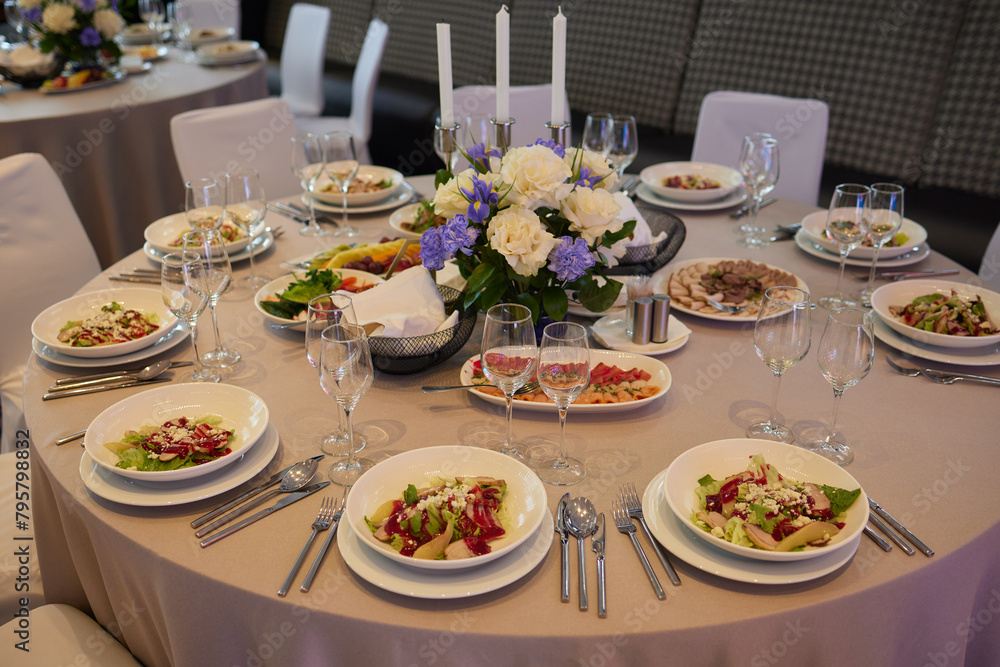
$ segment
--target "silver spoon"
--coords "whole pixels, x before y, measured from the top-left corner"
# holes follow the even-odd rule
[[[198,530],[195,535],[200,538],[264,502],[275,495],[298,490],[308,484],[314,476],[318,466],[318,461],[314,459],[307,459],[296,464],[287,471],[282,478],[279,488],[270,490],[208,525]]]
[[[579,610],[584,611],[588,609],[587,581],[585,570],[585,538],[593,534],[597,527],[597,514],[593,505],[587,498],[578,497],[571,499],[566,508],[566,522],[568,531],[577,539],[578,549],[579,588],[580,592]]]
[[[98,385],[128,380],[146,381],[156,377],[171,368],[171,360],[161,360],[145,367],[137,372],[124,372],[119,374],[97,379],[88,380],[58,384],[48,388],[49,392],[65,390]]]

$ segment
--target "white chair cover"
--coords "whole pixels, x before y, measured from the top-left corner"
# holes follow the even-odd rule
[[[752,132],[769,132],[779,141],[779,180],[771,195],[791,199],[811,205],[817,205],[828,128],[829,110],[826,103],[815,99],[790,98],[766,94],[726,91],[715,91],[705,96],[702,103],[695,135],[691,159],[696,162],[708,162],[737,167],[742,138]]]
[[[297,118],[296,122],[301,130],[319,134],[335,131],[348,130],[353,133],[359,161],[363,164],[367,164],[371,161],[368,145],[372,130],[372,121],[375,91],[388,34],[388,25],[379,19],[373,19],[370,23],[352,78],[352,100],[350,116],[346,118],[324,116],[313,118]]]
[[[0,552],[0,619],[11,619],[21,608],[21,598],[28,598],[28,609],[34,609],[44,604],[44,590],[38,564],[38,555],[33,541],[15,539],[34,535],[38,528],[30,512],[22,512],[23,517],[16,517],[27,522],[27,528],[18,528],[13,518],[9,521],[0,524],[0,544],[8,546]],[[18,493],[23,500],[24,487],[17,488],[17,461],[28,461],[15,455],[14,450],[0,454],[0,512],[14,518],[17,509]],[[22,561],[18,553],[18,548],[27,548],[29,555]],[[0,664],[22,664],[5,661],[0,648]],[[28,448],[22,448],[22,456],[28,456]],[[27,588],[18,588],[16,584]]]
[[[515,86],[510,87],[510,113],[515,122],[511,129],[511,147],[525,146],[540,138],[549,140],[551,133],[545,126],[551,119],[551,105],[552,87],[550,83],[537,85]],[[462,124],[465,116],[471,114],[486,114],[492,117],[496,116],[496,94],[494,86],[478,85],[458,87],[453,92],[456,123]],[[568,95],[565,104],[565,122],[571,118]]]
[[[978,273],[978,275],[990,289],[1000,292],[1000,226],[998,226],[993,235],[984,253]],[[993,314],[994,322],[999,315]]]
[[[191,7],[192,25],[192,30],[211,28],[229,27],[234,28],[237,40],[240,36],[241,22],[241,3],[237,0],[182,0]]]
[[[0,159],[0,265],[0,279],[3,285],[2,316],[0,320],[0,387],[2,395],[2,436],[0,451],[11,451],[16,430],[25,428],[21,402],[24,367],[31,353],[31,324],[37,314],[49,306],[70,296],[101,270],[95,251],[57,175],[43,156],[31,152]]]
[[[15,646],[20,639],[16,634],[21,619],[15,618],[7,622],[0,629],[5,639],[0,645],[0,664],[12,667],[51,667],[59,665],[99,665],[103,667],[142,667],[140,662],[108,632],[93,619],[75,608],[64,604],[50,604],[31,610],[29,652],[22,651]]]
[[[324,106],[323,79],[327,38],[331,12],[328,7],[301,3],[297,3],[292,6],[286,26],[280,59],[281,97],[297,117],[315,117],[321,114]]]
[[[297,131],[292,112],[285,102],[276,97],[241,103],[184,112],[173,117],[170,124],[173,146],[181,176],[184,181],[210,176],[221,181],[227,171],[240,167],[250,167],[258,169],[266,196],[272,199],[301,193],[301,187],[291,171],[291,138]]]

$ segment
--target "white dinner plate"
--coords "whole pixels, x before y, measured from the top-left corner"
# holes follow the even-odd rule
[[[840,259],[839,255],[829,252],[813,241],[811,235],[801,228],[794,236],[794,241],[799,248],[808,254],[826,261],[839,264]],[[920,262],[930,254],[930,246],[926,243],[910,251],[893,258],[884,260],[880,257],[877,263],[878,269],[908,266]],[[854,258],[849,255],[846,259],[846,265],[870,268],[872,260]]]
[[[136,23],[134,24],[126,25],[119,34],[118,38],[123,45],[141,45],[153,43],[156,34],[146,23]],[[169,37],[170,31],[168,26],[162,26],[159,31],[159,41],[164,41]]]
[[[483,566],[512,552],[534,534],[545,516],[549,516],[544,486],[536,473],[516,459],[491,450],[461,446],[440,446],[416,449],[396,455],[379,463],[363,474],[352,487],[346,506],[345,519],[366,546],[388,560],[412,568],[437,572],[473,569]],[[385,502],[401,498],[408,484],[413,484],[419,489],[434,485],[439,478],[453,478],[459,475],[503,479],[507,484],[507,491],[503,501],[504,514],[510,519],[504,522],[505,535],[490,542],[491,552],[471,558],[452,560],[435,560],[419,559],[401,555],[390,546],[375,539],[364,518],[370,516]]]
[[[651,376],[649,383],[661,388],[659,393],[649,398],[619,403],[595,404],[579,404],[575,402],[569,406],[569,413],[592,413],[619,412],[637,409],[655,402],[669,391],[672,381],[672,376],[667,366],[661,362],[648,356],[616,351],[591,349],[590,356],[591,369],[602,362],[610,366],[616,365],[626,371],[635,368],[648,372]],[[513,400],[514,407],[529,411],[548,412],[558,412],[554,403],[517,400]],[[481,358],[477,355],[467,360],[460,371],[460,384],[473,384],[473,363]],[[505,407],[505,397],[486,394],[471,388],[470,393],[486,402]]]
[[[125,79],[127,75],[124,70],[117,68],[109,71],[111,75],[100,80],[83,84],[76,87],[54,88],[42,87],[37,90],[44,94],[64,94],[88,91],[94,89],[110,86],[119,83]]]
[[[257,58],[260,46],[258,42],[250,40],[236,40],[202,45],[195,49],[199,64],[208,65],[228,65],[246,62]]]
[[[796,446],[750,438],[736,438],[710,442],[691,448],[677,457],[666,470],[662,477],[665,498],[672,512],[694,534],[712,547],[752,560],[774,561],[784,563],[811,559],[847,548],[860,536],[868,520],[869,509],[864,491],[844,513],[845,527],[823,547],[787,552],[770,551],[733,544],[700,529],[689,519],[700,504],[694,490],[699,487],[697,480],[708,474],[718,481],[746,470],[752,455],[759,454],[784,477],[792,480],[830,486],[852,491],[860,488],[860,484],[845,470],[822,456]]]
[[[144,231],[144,239],[151,247],[163,255],[183,250],[182,245],[171,245],[180,240],[183,234],[193,230],[188,222],[186,214],[182,212],[166,216],[155,221],[146,227]],[[245,249],[249,241],[242,227],[239,228],[244,237],[231,242],[226,241],[223,245],[227,253],[232,256]],[[259,236],[259,229],[255,233]]]
[[[232,27],[206,27],[192,30],[187,40],[193,48],[203,45],[232,39],[235,35],[236,30]]]
[[[702,539],[686,528],[668,507],[663,492],[663,479],[665,470],[653,477],[643,493],[642,504],[644,516],[651,533],[672,555],[701,570],[729,580],[766,585],[794,584],[810,581],[834,572],[850,562],[860,543],[860,535],[849,545],[837,551],[806,560],[786,562],[754,560],[734,555],[722,550],[712,548]]]
[[[348,214],[372,213],[394,209],[410,201],[416,190],[404,180],[394,194],[386,199],[373,204],[354,207],[348,206]],[[343,208],[339,205],[328,204],[316,198],[314,205],[315,209],[333,213],[341,213]],[[308,207],[310,198],[308,193],[304,193],[300,196],[304,204]]]
[[[374,205],[392,197],[403,183],[403,177],[401,173],[393,169],[372,165],[361,165],[354,180],[369,183],[376,183],[388,180],[391,184],[385,188],[371,192],[348,193],[347,198],[347,205],[349,209]],[[342,194],[325,170],[316,181],[315,188],[315,198],[319,201],[339,208],[342,203]]]
[[[991,348],[960,349],[950,348],[945,348],[923,344],[899,334],[890,328],[876,315],[874,319],[874,335],[882,342],[897,350],[918,358],[961,366],[972,367],[979,366],[1000,365],[1000,341]]]
[[[401,237],[416,240],[421,239],[422,233],[414,232],[405,227],[404,224],[411,224],[422,206],[420,202],[409,204],[398,209],[391,214],[389,221],[390,225]]]
[[[554,533],[554,522],[549,512],[545,510],[540,527],[529,538],[508,554],[479,567],[439,572],[409,567],[389,560],[365,546],[350,525],[344,525],[338,530],[337,541],[340,552],[349,568],[361,578],[382,589],[406,596],[427,599],[453,599],[464,598],[494,591],[517,581],[532,572],[548,555]]]
[[[123,70],[130,76],[148,73],[152,68],[152,64],[146,60],[133,65],[120,65]]]
[[[277,317],[265,311],[260,304],[267,297],[283,291],[294,281],[306,277],[306,271],[298,271],[298,272],[280,277],[266,284],[257,291],[254,296],[254,304],[260,314],[270,321],[276,324],[291,324],[293,320]],[[342,278],[355,277],[364,284],[378,284],[384,282],[382,278],[373,274],[362,271],[339,268],[332,271],[340,274]],[[306,311],[302,310],[300,326],[288,327],[294,330],[304,330],[305,324],[304,320]]]
[[[676,298],[671,298],[671,310],[707,319],[728,322],[755,322],[757,318],[756,310],[752,307],[738,313],[731,314],[713,309],[713,312],[703,312],[690,309],[679,302]],[[704,262],[710,265],[723,261],[740,261],[733,258],[698,258],[671,263],[660,275],[659,282],[654,288],[654,293],[669,294],[669,280],[672,274],[699,262]],[[786,270],[764,262],[757,262],[772,269],[782,271],[795,277],[797,284],[792,286],[809,292],[808,286],[802,278]],[[774,316],[780,315],[777,311]]]
[[[645,345],[636,344],[625,334],[624,310],[621,315],[610,315],[601,318],[591,325],[591,330],[597,342],[613,350],[644,355],[657,355],[664,354],[678,350],[686,345],[690,337],[691,331],[681,322],[671,315],[668,320],[667,341],[662,343],[651,342]]]
[[[728,196],[722,199],[702,203],[677,201],[661,197],[654,192],[644,183],[640,183],[635,189],[636,197],[649,204],[663,208],[696,212],[706,212],[719,210],[732,207],[740,204],[746,200],[747,196],[745,189],[737,188]]]
[[[880,266],[883,260],[888,260],[917,251],[927,240],[927,232],[925,228],[912,220],[905,218],[898,233],[906,234],[908,238],[906,244],[896,247],[883,247],[879,253],[878,262]],[[832,254],[839,256],[839,245],[826,236],[826,229],[827,211],[816,211],[804,217],[801,222],[802,228],[808,235],[810,240]],[[866,260],[869,265],[875,251],[872,247],[860,246],[850,251],[848,257],[860,260]]]
[[[116,357],[132,353],[152,345],[159,341],[163,333],[175,327],[179,320],[164,304],[160,288],[127,288],[107,289],[82,293],[59,302],[43,310],[30,325],[33,337],[49,348],[65,356],[92,358]],[[82,320],[101,314],[101,308],[113,302],[117,302],[127,309],[135,309],[147,316],[156,315],[158,328],[149,335],[125,342],[89,347],[74,347],[58,340],[59,331],[70,321]]]
[[[226,384],[198,383],[183,383],[152,388],[124,399],[108,407],[91,422],[84,438],[84,447],[96,464],[117,475],[148,482],[177,481],[201,476],[229,465],[237,460],[242,451],[253,445],[263,432],[269,421],[268,407],[259,396],[243,388]],[[231,453],[200,465],[165,471],[142,471],[119,468],[115,465],[119,460],[117,454],[105,447],[105,443],[118,442],[128,430],[137,430],[143,426],[158,426],[169,420],[184,416],[192,419],[214,414],[222,418],[221,428],[235,431],[236,437],[230,445]]]
[[[125,55],[138,55],[144,62],[152,62],[161,60],[168,55],[168,47],[161,45],[143,45],[139,46],[125,46],[121,49]]]
[[[82,455],[80,466],[81,477],[86,487],[93,493],[102,498],[125,505],[151,507],[179,505],[210,498],[227,491],[251,479],[271,462],[278,449],[280,440],[276,428],[269,423],[262,436],[230,465],[210,475],[180,481],[150,483],[125,477],[114,473],[97,464],[86,451]]]
[[[187,338],[188,330],[183,323],[178,322],[174,327],[160,335],[152,345],[131,353],[111,357],[91,358],[75,357],[62,354],[34,338],[32,340],[32,349],[39,358],[58,365],[79,368],[109,368],[148,359],[174,347]]]
[[[701,162],[668,162],[652,165],[643,169],[640,173],[641,183],[655,195],[665,200],[686,204],[705,204],[716,203],[731,196],[739,188],[743,187],[743,177],[738,171],[730,167],[718,164]],[[697,176],[715,180],[720,186],[712,189],[686,189],[666,186],[662,183],[665,179],[674,176]]]
[[[254,238],[251,245],[229,256],[230,262],[238,262],[249,258],[251,251],[255,257],[267,249],[274,243],[274,238],[270,230],[266,230],[262,233],[258,233]],[[146,256],[151,260],[157,263],[162,263],[162,258],[167,254],[155,248],[147,242],[143,246],[143,250]]]

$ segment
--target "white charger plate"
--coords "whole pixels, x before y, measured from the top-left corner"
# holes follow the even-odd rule
[[[265,229],[262,233],[258,233],[254,238],[250,246],[244,248],[238,252],[234,253],[229,256],[230,262],[237,262],[248,259],[252,253],[255,257],[270,247],[274,242],[274,237],[270,230]],[[149,259],[157,263],[162,263],[163,257],[167,254],[155,248],[147,242],[143,244],[143,252]]]
[[[259,313],[268,320],[276,324],[292,324],[293,320],[278,317],[269,313],[262,308],[261,303],[266,297],[274,295],[285,290],[292,282],[306,277],[306,271],[299,271],[278,278],[261,287],[254,295],[254,304]],[[385,282],[383,278],[367,272],[362,271],[339,268],[332,271],[340,274],[342,278],[353,277],[365,283],[379,284]],[[300,321],[300,326],[293,326],[288,328],[295,330],[304,330],[305,324],[304,319]],[[303,317],[307,311],[303,310]]]
[[[205,475],[234,463],[243,451],[253,445],[265,430],[269,420],[268,407],[259,396],[243,388],[226,384],[196,383],[183,383],[152,388],[124,399],[104,410],[89,424],[84,440],[84,447],[96,464],[115,474],[125,477],[148,482],[159,482],[183,480]],[[116,453],[106,448],[105,443],[119,441],[127,430],[138,430],[142,426],[157,426],[177,417],[199,418],[208,415],[219,415],[222,419],[220,427],[236,431],[230,454],[197,466],[157,472],[131,470],[115,467],[119,459]]]
[[[887,326],[877,314],[874,318],[874,334],[880,341],[897,350],[918,358],[961,366],[970,367],[996,365],[1000,364],[1000,340],[991,348],[962,349],[946,348],[921,344],[910,338],[902,336]]]
[[[371,192],[350,193],[346,196],[348,209],[373,205],[392,197],[403,183],[403,175],[395,169],[373,165],[360,165],[355,180],[366,182],[380,182],[388,179],[391,183],[387,188]],[[314,190],[314,196],[318,201],[339,207],[342,203],[342,195],[325,170],[317,180]],[[324,191],[325,187],[333,187],[332,191]]]
[[[438,446],[418,449],[399,454],[379,463],[362,475],[353,486],[347,502],[345,518],[365,546],[392,562],[411,568],[435,572],[474,569],[485,565],[512,552],[536,532],[544,516],[548,516],[545,488],[535,472],[514,458],[490,450],[463,446]],[[452,478],[458,475],[489,477],[506,480],[507,492],[503,502],[509,521],[504,524],[505,535],[490,542],[491,553],[471,558],[454,560],[430,560],[402,556],[390,546],[375,539],[363,518],[374,513],[384,502],[400,498],[409,483],[421,488],[430,485],[434,478]]]
[[[42,360],[63,366],[79,368],[107,368],[139,361],[153,357],[174,347],[187,338],[188,331],[183,323],[178,322],[176,326],[159,336],[153,344],[132,353],[109,357],[92,358],[74,357],[62,354],[34,338],[32,340],[32,348],[35,354]]]
[[[273,460],[280,442],[276,428],[269,423],[259,440],[230,465],[211,475],[172,482],[149,483],[124,477],[103,468],[85,451],[81,457],[80,470],[81,477],[86,487],[97,496],[117,503],[134,506],[153,507],[178,505],[210,498],[225,492],[251,479]]]
[[[667,366],[658,360],[643,355],[607,350],[590,349],[590,358],[591,368],[602,362],[610,366],[618,365],[623,371],[635,368],[648,372],[651,376],[650,383],[660,387],[660,391],[657,395],[644,399],[619,403],[597,404],[582,404],[572,403],[569,407],[569,413],[597,413],[629,411],[646,406],[656,401],[668,392],[672,383],[672,376]],[[558,412],[555,403],[527,401],[514,399],[513,406],[527,411],[548,412]],[[481,358],[477,355],[467,360],[461,369],[460,384],[472,384],[473,364]],[[468,389],[470,393],[480,399],[499,406],[506,406],[505,398],[486,394],[474,389]]]
[[[879,265],[885,260],[892,259],[918,250],[927,240],[928,235],[926,229],[912,220],[905,217],[898,233],[907,234],[908,240],[906,244],[898,247],[883,247],[879,253]],[[801,222],[802,228],[808,235],[811,241],[830,253],[839,256],[839,245],[827,237],[825,228],[827,217],[827,211],[820,210],[812,213],[804,217]],[[847,257],[862,260],[867,260],[869,265],[875,250],[871,247],[859,246],[851,251]]]
[[[839,255],[829,252],[813,241],[811,235],[801,228],[794,236],[794,241],[799,248],[808,254],[826,261],[839,264],[840,259]],[[920,262],[928,256],[931,250],[929,245],[925,243],[911,251],[893,258],[884,260],[880,257],[877,263],[878,269],[908,266]],[[849,255],[846,259],[846,265],[870,268],[872,260],[854,258]]]
[[[661,343],[650,343],[643,346],[632,342],[625,332],[625,322],[622,316],[609,315],[601,318],[591,325],[591,330],[597,342],[613,350],[645,355],[657,355],[669,353],[684,347],[690,338],[691,331],[681,322],[671,315],[668,321],[668,341]]]
[[[677,201],[661,197],[654,192],[644,183],[640,183],[635,189],[636,197],[649,204],[663,208],[678,210],[697,212],[701,211],[706,212],[719,210],[739,205],[747,199],[747,194],[744,188],[737,188],[728,197],[703,203]]]
[[[381,212],[396,208],[410,201],[415,193],[415,189],[404,180],[399,188],[389,197],[374,204],[359,206],[348,206],[348,214],[354,214]],[[332,213],[341,213],[343,208],[339,205],[330,204],[315,198],[314,206],[316,210],[320,210]],[[305,206],[309,206],[310,200],[309,194],[304,192],[300,197]]]

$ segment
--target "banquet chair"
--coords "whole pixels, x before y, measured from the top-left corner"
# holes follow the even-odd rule
[[[75,608],[64,604],[49,604],[31,610],[29,618],[15,617],[0,628],[4,641],[0,643],[0,664],[7,666],[40,667],[52,667],[58,665],[99,665],[103,667],[141,667],[141,663],[105,629],[89,616]],[[22,628],[24,623],[29,623],[27,653],[16,646],[23,639],[16,633]]]
[[[4,300],[4,311],[0,331],[0,400],[2,404],[2,426],[0,430],[0,451],[12,451],[16,430],[26,428],[22,410],[22,389],[24,368],[32,349],[31,323],[39,312],[50,305],[69,297],[101,270],[95,251],[58,176],[43,156],[32,153],[11,156],[0,160],[0,199],[4,204],[0,209],[0,277],[6,293],[14,296]]]
[[[544,125],[550,121],[552,86],[548,83],[537,85],[515,86],[510,87],[510,113],[515,122],[511,129],[511,147],[525,146],[533,143],[537,138],[550,139],[550,132]],[[456,88],[453,92],[456,123],[464,124],[463,118],[470,114],[481,114],[496,115],[496,94],[494,86],[470,85]],[[565,119],[568,123],[570,117],[570,110],[568,96],[565,102]]]
[[[998,225],[989,242],[983,256],[978,273],[979,278],[991,289],[996,291],[1000,291],[1000,225]]]
[[[701,106],[690,160],[697,162],[708,162],[737,167],[742,137],[753,132],[769,132],[779,141],[779,180],[771,195],[776,197],[792,199],[813,206],[817,204],[823,165],[829,117],[829,106],[822,100],[784,97],[775,95],[730,91],[715,91],[706,95]]]
[[[286,27],[279,64],[281,87],[281,99],[285,101],[296,117],[317,117],[322,113],[324,105],[323,80],[326,47],[331,13],[329,7],[300,3],[292,5]]]
[[[191,30],[226,27],[235,29],[236,38],[239,39],[241,26],[241,4],[236,0],[183,0],[190,8],[192,21]]]
[[[227,171],[240,167],[257,168],[266,196],[271,199],[301,193],[301,187],[291,171],[291,138],[297,131],[291,110],[285,102],[276,97],[184,112],[172,117],[170,124],[171,138],[178,167],[183,181],[209,176],[218,180],[224,179]]]
[[[367,164],[371,161],[368,144],[372,131],[372,123],[375,91],[388,36],[388,25],[379,19],[371,19],[353,74],[351,110],[348,117],[319,116],[312,118],[297,118],[296,122],[300,130],[320,134],[336,131],[352,131],[354,138],[354,142],[360,164]]]

